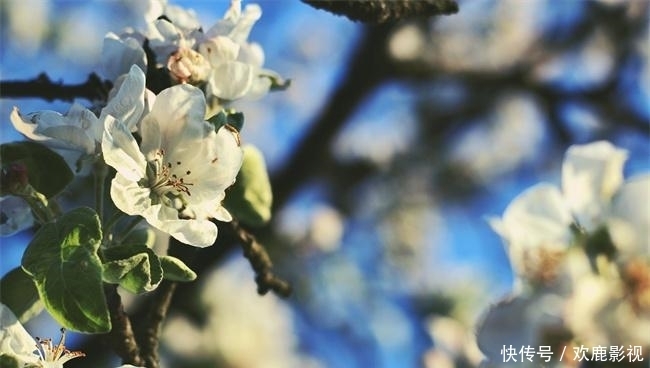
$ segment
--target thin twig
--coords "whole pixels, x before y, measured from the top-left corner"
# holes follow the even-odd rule
[[[132,364],[141,367],[144,363],[140,355],[140,351],[136,342],[129,317],[124,311],[120,296],[117,292],[117,285],[106,285],[104,289],[110,314],[112,326],[111,331],[107,334],[111,345],[117,354],[122,360],[124,364]]]
[[[162,326],[167,314],[177,287],[177,283],[167,280],[163,280],[153,294],[148,303],[146,314],[142,320],[144,322],[138,326],[138,333],[137,337],[144,361],[147,368],[159,368],[159,344],[162,330]],[[197,249],[186,245],[174,238],[170,236],[168,254],[180,259],[188,264],[195,258]]]
[[[256,275],[255,281],[258,287],[258,293],[262,295],[266,294],[269,290],[284,298],[290,296],[292,289],[290,284],[276,276],[272,271],[273,265],[269,256],[264,247],[257,241],[255,237],[242,227],[239,224],[235,219],[230,223],[240,239],[244,255],[249,261]]]
[[[76,98],[84,98],[90,101],[105,100],[112,86],[111,82],[106,80],[102,81],[98,75],[94,73],[90,74],[84,83],[67,85],[62,82],[53,82],[46,73],[41,73],[35,79],[24,81],[0,81],[0,98],[20,98],[31,97],[42,98],[48,101],[60,100],[72,102]]]
[[[163,322],[167,314],[173,296],[177,286],[176,282],[164,280],[157,288],[150,302],[151,307],[148,315],[146,319],[147,325],[139,336],[139,341],[141,349],[141,353],[144,359],[146,368],[157,368],[160,366],[159,359],[159,345]]]

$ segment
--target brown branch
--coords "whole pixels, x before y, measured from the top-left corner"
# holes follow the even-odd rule
[[[418,17],[429,17],[437,15],[448,15],[458,12],[458,5],[455,0],[378,0],[356,1],[316,0],[301,0],[315,8],[324,10],[339,15],[343,15],[354,21],[358,21],[366,23],[385,23],[398,21],[404,19]]]
[[[46,73],[41,73],[36,78],[26,81],[0,81],[0,98],[24,98],[31,97],[42,98],[48,101],[60,100],[67,101],[72,101],[76,98],[84,98],[90,101],[101,100],[106,100],[109,91],[112,86],[111,82],[106,80],[102,81],[97,74],[91,73],[85,82],[80,84],[66,85],[61,82],[52,82]]]
[[[284,298],[288,297],[292,291],[290,284],[276,276],[272,271],[273,265],[268,254],[265,249],[256,239],[256,238],[245,229],[241,227],[237,221],[233,220],[231,224],[237,235],[239,236],[244,255],[248,260],[256,275],[255,280],[258,286],[258,294],[263,295],[272,290],[278,295]]]
[[[137,337],[144,363],[147,368],[160,368],[159,355],[159,349],[162,326],[170,307],[173,298],[177,289],[177,282],[163,280],[156,290],[152,294],[146,307],[146,312],[141,313],[137,319],[143,321],[138,327],[138,333]],[[169,243],[168,254],[177,258],[188,264],[196,257],[198,249],[184,244],[170,236]]]
[[[144,365],[148,368],[156,368],[160,367],[158,351],[163,322],[167,314],[173,296],[177,286],[176,282],[164,280],[158,287],[150,301],[150,308],[146,320],[147,324],[142,332],[139,336],[139,341],[141,349],[141,354],[144,360]]]
[[[122,360],[124,364],[132,364],[138,366],[142,366],[144,362],[141,357],[139,349],[134,336],[130,320],[128,316],[124,311],[120,296],[117,292],[117,285],[106,285],[104,289],[106,296],[112,324],[112,329],[107,335],[111,345],[117,354]]]

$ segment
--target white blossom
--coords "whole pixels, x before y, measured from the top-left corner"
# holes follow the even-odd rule
[[[594,231],[599,226],[603,224],[606,209],[612,198],[623,182],[623,165],[627,158],[627,152],[617,148],[605,140],[584,145],[573,145],[567,150],[562,167],[562,186],[565,200],[571,209],[580,226],[588,232]]]
[[[36,351],[40,359],[36,365],[42,368],[63,368],[63,364],[73,359],[86,356],[83,352],[77,351],[71,351],[65,348],[65,330],[61,328],[61,337],[58,344],[54,345],[51,339],[36,339],[37,342],[36,347],[37,347]]]
[[[513,200],[505,211],[502,219],[493,218],[489,220],[491,226],[503,239],[507,247],[508,255],[515,273],[520,277],[541,281],[551,281],[558,265],[557,259],[570,245],[573,237],[570,226],[572,222],[571,214],[558,188],[549,184],[539,184],[525,191]]]
[[[93,112],[77,103],[73,104],[67,114],[63,115],[57,112],[48,110],[36,112],[23,116],[15,106],[10,117],[14,128],[31,140],[42,143],[53,148],[75,151],[87,155],[92,155],[99,152],[103,129],[102,122],[109,115],[123,122],[131,131],[135,130],[145,108],[145,76],[141,69],[134,65],[126,76],[117,82],[115,87],[111,92],[107,105],[103,108],[98,118]]]
[[[232,0],[231,5],[224,17],[206,32],[204,38],[198,46],[199,52],[212,64],[212,74],[208,80],[207,95],[217,97],[223,100],[235,100],[245,96],[252,97],[258,97],[268,92],[271,84],[268,75],[275,75],[275,72],[262,69],[264,61],[264,53],[259,44],[246,42],[250,32],[256,21],[260,19],[262,11],[258,4],[248,4],[242,13],[241,0]]]
[[[481,349],[492,363],[501,359],[499,348],[504,345],[539,346],[546,331],[569,331],[576,341],[592,346],[650,345],[650,337],[646,332],[650,327],[650,272],[649,245],[650,213],[647,206],[650,192],[650,175],[645,174],[624,181],[623,168],[628,153],[604,141],[572,146],[567,150],[562,168],[562,191],[549,184],[540,184],[527,190],[512,201],[501,219],[491,219],[490,224],[503,239],[508,249],[508,255],[518,278],[531,281],[555,281],[531,288],[515,290],[513,297],[491,307],[479,327],[477,339]],[[535,257],[534,251],[546,257]]]
[[[178,85],[162,91],[157,97],[150,112],[142,119],[139,132],[142,138],[140,148],[126,126],[117,119],[106,119],[102,146],[105,162],[118,170],[111,186],[111,196],[117,208],[130,215],[141,215],[153,226],[187,244],[204,247],[212,244],[217,237],[217,226],[207,218],[230,221],[230,215],[221,205],[227,187],[231,186],[241,166],[243,154],[239,144],[238,135],[225,127],[215,131],[213,126],[204,120],[206,107],[205,98],[200,90],[189,85]]]

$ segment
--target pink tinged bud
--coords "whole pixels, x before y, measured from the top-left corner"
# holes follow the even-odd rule
[[[168,60],[167,67],[173,80],[179,83],[197,84],[206,81],[210,73],[210,63],[200,54],[192,49],[182,48],[171,54]]]

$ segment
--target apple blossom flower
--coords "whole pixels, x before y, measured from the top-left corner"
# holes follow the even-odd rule
[[[107,105],[102,109],[99,118],[93,112],[77,103],[73,104],[67,114],[63,115],[54,111],[38,111],[25,116],[21,114],[18,108],[14,107],[10,117],[13,127],[29,139],[46,145],[53,148],[80,153],[84,155],[93,155],[99,153],[103,131],[102,122],[109,115],[121,121],[131,131],[135,131],[145,108],[145,76],[140,68],[133,65],[127,75],[117,81],[116,85],[110,93]]]
[[[481,349],[492,362],[503,358],[500,346],[537,346],[548,340],[543,331],[566,331],[576,341],[593,346],[650,345],[650,337],[646,332],[650,325],[650,237],[650,214],[647,209],[648,197],[650,193],[650,175],[646,174],[624,180],[623,167],[628,153],[604,141],[582,145],[573,145],[567,151],[562,168],[562,192],[550,184],[540,184],[527,190],[512,201],[501,219],[489,219],[490,223],[506,244],[509,257],[518,278],[530,281],[555,281],[530,289],[516,290],[513,296],[490,308],[479,328],[477,337]],[[545,322],[531,331],[530,327],[544,321],[545,315],[552,317],[549,324]],[[553,301],[552,305],[537,307],[543,304],[539,297]],[[568,248],[574,243],[580,246]]]
[[[115,168],[117,172],[111,186],[111,196],[116,206],[128,215],[142,215],[149,224],[187,244],[203,247],[211,245],[217,237],[217,226],[207,218],[230,221],[230,214],[222,207],[221,202],[225,195],[225,189],[232,185],[241,166],[243,156],[237,133],[225,128],[215,131],[213,126],[204,120],[206,107],[204,95],[198,88],[184,84],[163,90],[157,97],[149,113],[141,120],[139,132],[142,138],[140,147],[124,123],[110,117],[106,119],[102,147],[106,163]]]
[[[65,346],[65,329],[61,328],[61,337],[59,343],[55,346],[53,344],[51,339],[42,339],[36,338],[37,343],[37,353],[40,359],[38,363],[41,368],[62,368],[64,363],[76,358],[85,356],[84,352],[67,350]]]
[[[45,368],[62,368],[64,363],[76,358],[85,356],[84,352],[76,351],[71,351],[65,348],[65,330],[61,328],[61,338],[57,345],[54,346],[51,339],[33,339],[18,320],[11,310],[5,305],[0,302],[0,356],[6,355],[22,366],[38,367]]]
[[[262,69],[265,54],[259,44],[246,42],[250,32],[256,21],[260,19],[262,11],[258,4],[248,4],[242,13],[241,0],[232,0],[230,6],[223,19],[219,21],[205,33],[203,40],[198,44],[198,50],[212,64],[212,73],[209,79],[206,94],[224,100],[233,100],[245,97],[258,97],[268,92],[271,82],[268,77],[278,73]]]
[[[554,279],[560,259],[571,243],[573,236],[571,231],[572,217],[559,189],[550,184],[539,184],[525,191],[513,200],[505,211],[502,219],[493,218],[489,220],[490,225],[504,240],[513,269],[518,276],[533,281],[540,281],[546,284]]]
[[[603,224],[607,206],[623,182],[623,165],[627,158],[627,152],[614,146],[605,140],[583,145],[573,145],[567,150],[562,167],[562,187],[566,203],[568,204],[580,226],[587,232],[592,232],[599,226]]]
[[[606,227],[617,250],[632,249],[634,254],[639,251],[649,254],[648,229],[650,225],[650,216],[645,208],[640,208],[636,203],[647,203],[650,192],[650,175],[623,182],[623,167],[627,154],[624,150],[616,148],[610,142],[600,141],[584,145],[575,145],[568,148],[562,168],[562,191],[549,184],[541,184],[529,189],[513,200],[506,210],[502,219],[489,219],[490,225],[502,237],[508,248],[509,257],[517,275],[527,275],[539,279],[535,270],[550,272],[549,263],[557,263],[550,258],[561,256],[557,251],[568,247],[577,239],[571,228],[574,224],[588,236]]]

